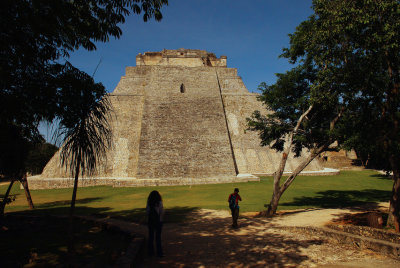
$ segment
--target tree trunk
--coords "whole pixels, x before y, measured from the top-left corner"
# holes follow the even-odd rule
[[[278,179],[275,173],[274,178],[274,190],[273,194],[272,199],[268,207],[267,214],[267,216],[271,216],[276,213],[277,208],[281,197],[286,190],[291,184],[300,172],[304,170],[308,165],[312,161],[321,153],[327,149],[328,145],[325,144],[314,150],[310,154],[305,161],[302,162],[293,172],[286,180],[284,184],[281,186],[279,185],[279,181],[283,173],[282,173]]]
[[[286,147],[283,152],[279,167],[279,168],[274,174],[274,178],[273,193],[270,204],[268,206],[267,212],[267,216],[271,216],[276,213],[276,212],[280,198],[282,194],[280,191],[280,180],[283,174],[286,165],[287,159],[291,150],[292,145],[293,141],[293,137],[297,132],[301,124],[304,119],[312,109],[314,105],[310,105],[308,109],[302,114],[298,120],[296,125],[292,132],[289,135],[287,139]]]
[[[74,240],[74,214],[76,198],[78,185],[79,171],[80,161],[78,160],[79,163],[77,164],[75,172],[74,186],[73,191],[71,203],[69,218],[69,226],[68,253],[71,257],[75,255]]]
[[[286,164],[288,155],[292,146],[293,140],[293,135],[297,135],[296,134],[301,124],[304,119],[312,109],[314,105],[310,105],[307,111],[302,114],[298,120],[294,130],[290,133],[288,138],[287,145],[283,153],[278,171],[274,173],[274,184],[273,195],[270,204],[268,205],[267,216],[271,216],[276,213],[277,208],[281,197],[284,192],[290,185],[296,177],[314,158],[327,149],[332,142],[330,139],[326,143],[315,149],[313,151],[304,162],[299,165],[292,174],[292,175],[287,178],[284,184],[280,187],[280,180],[283,174],[284,169]],[[333,130],[337,122],[341,117],[344,111],[344,107],[342,107],[340,111],[336,117],[330,122],[330,130]]]
[[[274,174],[273,193],[270,203],[268,206],[267,212],[267,216],[271,216],[275,214],[276,214],[276,212],[281,195],[280,190],[280,180],[283,174],[286,164],[288,156],[288,154],[290,151],[291,146],[288,146],[285,151],[286,152],[283,152],[279,168]]]
[[[398,161],[395,157],[391,157],[390,160],[393,172],[393,181],[392,194],[390,200],[389,212],[388,223],[387,225],[394,225],[396,232],[400,232],[400,173]]]
[[[14,179],[13,181],[12,179],[5,194],[2,202],[0,205],[0,217],[3,217],[4,215],[5,205],[6,207],[8,197],[12,187],[14,183]]]
[[[268,206],[267,212],[267,216],[272,216],[276,213],[281,195],[279,192],[279,190],[276,194],[274,190],[274,192],[270,203]]]
[[[28,184],[26,172],[19,180],[23,186],[27,201],[30,208],[30,209],[34,209],[34,205],[31,196]]]
[[[284,184],[280,187],[280,189],[281,195],[288,188],[297,176],[302,171],[319,155],[326,150],[329,146],[329,142],[315,149],[313,149],[309,156],[300,164],[298,166],[293,172],[286,180]]]
[[[387,145],[384,146],[386,152],[390,151],[398,146],[398,135],[400,124],[398,117],[398,100],[400,93],[400,85],[396,78],[396,73],[398,73],[398,69],[394,68],[397,66],[392,59],[387,50],[385,52],[388,71],[388,75],[393,83],[389,90],[387,92],[387,100],[384,104],[383,111],[384,118],[386,117],[385,112],[389,112],[389,120],[393,125],[390,131],[387,136],[385,132],[384,138],[389,136]],[[388,223],[392,218],[396,232],[400,232],[400,163],[400,159],[399,155],[395,155],[392,153],[389,157],[389,161],[391,165],[393,173],[393,181],[392,194],[390,200]]]

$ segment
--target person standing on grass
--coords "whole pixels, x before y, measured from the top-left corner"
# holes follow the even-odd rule
[[[238,202],[242,200],[239,194],[239,190],[240,189],[236,188],[234,189],[234,193],[230,194],[228,200],[229,204],[229,208],[231,209],[232,216],[232,220],[233,222],[232,227],[237,228],[238,226],[237,222],[239,215],[239,206]]]
[[[153,242],[154,244],[154,237],[156,241],[157,255],[160,257],[164,257],[161,243],[161,235],[163,223],[164,210],[161,196],[158,191],[153,190],[148,196],[146,210],[148,218],[149,239],[148,240],[148,252],[150,256],[154,254],[154,249]]]

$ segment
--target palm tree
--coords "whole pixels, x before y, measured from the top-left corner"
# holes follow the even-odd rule
[[[105,159],[107,149],[111,146],[112,134],[110,122],[112,107],[102,84],[94,83],[93,78],[75,68],[67,63],[65,66],[66,70],[60,79],[66,83],[61,86],[61,98],[69,104],[65,105],[60,117],[59,126],[57,136],[62,138],[63,144],[60,152],[61,160],[61,164],[66,167],[69,172],[74,179],[74,185],[70,209],[69,218],[70,224],[68,250],[71,255],[74,255],[73,222],[79,175],[84,176],[84,175],[91,176],[95,174],[97,166]],[[76,90],[82,97],[78,100],[69,97],[76,96]],[[65,107],[68,107],[67,111]]]

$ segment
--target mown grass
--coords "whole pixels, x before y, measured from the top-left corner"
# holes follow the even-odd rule
[[[242,198],[241,207],[241,212],[258,211],[265,210],[264,204],[269,203],[272,192],[272,177],[263,177],[260,182],[238,183],[206,185],[182,186],[127,188],[114,188],[105,186],[78,188],[77,214],[117,217],[140,222],[144,220],[145,216],[144,209],[149,192],[156,188],[161,194],[166,208],[170,215],[169,220],[173,221],[181,219],[188,211],[200,208],[228,210],[227,198],[235,187],[239,187]],[[367,202],[376,202],[388,201],[391,193],[392,180],[374,171],[365,170],[363,171],[342,171],[340,175],[334,176],[299,176],[281,198],[279,210],[287,210],[305,208],[334,208],[360,205]],[[36,209],[30,213],[51,214],[67,214],[72,193],[72,189],[56,189],[52,190],[31,190]],[[28,210],[24,194],[18,184],[12,188],[12,193],[17,199],[6,207],[6,213]],[[7,185],[0,185],[0,197],[5,193]]]

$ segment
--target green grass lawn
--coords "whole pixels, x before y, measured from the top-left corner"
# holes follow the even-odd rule
[[[272,190],[272,177],[263,177],[260,182],[221,184],[208,185],[128,188],[114,188],[106,186],[78,188],[76,214],[118,217],[139,222],[144,221],[145,216],[144,209],[147,197],[151,190],[156,189],[162,194],[164,204],[169,214],[174,216],[167,218],[171,221],[180,220],[188,211],[200,208],[217,209],[223,209],[228,210],[228,196],[235,187],[239,187],[242,198],[241,207],[241,212],[258,211],[265,210],[264,205],[270,201]],[[299,176],[281,198],[279,210],[286,210],[302,208],[334,208],[359,205],[363,203],[388,201],[391,193],[392,180],[371,170],[363,171],[342,171],[340,175],[334,176]],[[55,189],[53,190],[31,190],[32,196],[36,209],[29,213],[50,214],[67,214],[73,189]],[[16,195],[16,200],[6,207],[6,213],[28,210],[27,204],[23,190],[19,190],[19,183],[13,187],[11,194]],[[0,198],[4,195],[7,185],[0,185]]]

